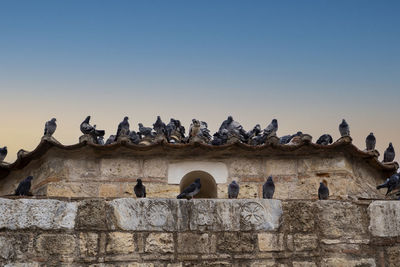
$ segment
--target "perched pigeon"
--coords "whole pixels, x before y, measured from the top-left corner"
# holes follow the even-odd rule
[[[145,198],[146,196],[146,190],[144,185],[143,184],[141,179],[137,179],[137,183],[134,187],[134,192],[137,198]]]
[[[272,199],[274,194],[275,188],[274,181],[273,183],[272,176],[269,176],[266,182],[263,186],[263,198],[266,199]]]
[[[97,144],[102,145],[104,145],[104,137],[103,136],[99,136],[97,139]]]
[[[276,135],[276,133],[278,129],[278,123],[276,119],[273,119],[271,123],[264,129],[263,133],[268,139],[268,137]]]
[[[235,200],[238,196],[239,192],[239,185],[235,182],[237,181],[231,181],[233,182],[229,184],[228,189],[228,196],[230,199],[234,198]]]
[[[233,118],[232,116],[228,116],[227,120],[223,121],[223,122],[220,127],[219,130],[220,133],[223,129],[227,129],[228,130],[229,125],[233,122]]]
[[[367,136],[366,141],[366,150],[369,151],[375,150],[376,143],[376,139],[373,133],[372,132]]]
[[[320,200],[324,200],[328,199],[329,195],[329,190],[327,186],[322,182],[320,182],[320,186],[318,190],[318,197]]]
[[[289,144],[292,140],[294,137],[301,136],[302,134],[301,130],[300,132],[299,130],[296,134],[292,135],[287,135],[280,138],[279,143],[280,144],[284,145],[285,144]]]
[[[48,136],[52,136],[56,130],[57,126],[56,122],[56,118],[52,118],[51,120],[46,122],[45,124],[44,135]]]
[[[387,192],[386,195],[387,195],[392,191],[398,188],[400,188],[400,173],[395,173],[397,174],[394,174],[389,178],[382,184],[377,186],[376,188],[379,189],[383,188],[387,188]]]
[[[389,143],[389,145],[387,149],[385,150],[384,154],[384,158],[383,162],[390,162],[394,161],[395,157],[395,153],[392,143]]]
[[[138,124],[139,128],[139,132],[138,133],[141,138],[145,137],[149,137],[150,135],[150,138],[153,134],[152,132],[152,128],[148,127],[144,127],[142,123],[140,123]]]
[[[115,143],[115,135],[110,135],[110,136],[107,140],[105,144],[108,145],[113,143],[114,141]]]
[[[29,193],[31,186],[31,181],[33,178],[32,176],[28,176],[26,179],[21,182],[20,183],[17,188],[15,192],[15,195],[20,196],[27,196]]]
[[[197,178],[194,183],[191,184],[186,188],[182,191],[182,193],[177,196],[177,199],[187,198],[188,200],[192,198],[197,194],[200,192],[201,187],[200,178]]]
[[[322,145],[327,145],[332,144],[333,140],[331,135],[327,134],[325,134],[320,137],[319,138],[316,143]]]
[[[156,121],[153,125],[153,128],[157,135],[163,134],[163,135],[167,136],[167,132],[165,123],[163,122],[162,121],[160,116],[157,116],[157,120]]]
[[[129,135],[129,137],[132,143],[137,144],[139,144],[140,140],[140,136],[134,131],[131,131]]]
[[[7,146],[2,147],[4,148],[0,148],[0,162],[4,161],[5,157],[6,157],[8,152],[7,150]]]
[[[339,131],[341,135],[341,137],[348,136],[350,136],[350,131],[349,126],[345,120],[346,119],[343,119],[341,124],[339,126]]]
[[[104,130],[97,130],[95,126],[92,126],[89,124],[91,116],[87,116],[85,120],[81,123],[80,128],[81,132],[84,134],[88,134],[92,136],[95,141],[97,141],[97,137],[106,135]]]
[[[221,132],[217,132],[213,135],[213,139],[211,143],[213,145],[219,146],[220,145],[226,144],[226,143],[228,139],[227,130],[223,130],[221,134]]]
[[[116,139],[114,140],[118,140],[118,138],[122,135],[129,135],[130,130],[129,129],[130,126],[128,120],[129,119],[126,115],[126,117],[124,117],[123,121],[119,123],[116,135]]]
[[[256,124],[253,128],[253,129],[248,132],[247,131],[247,135],[246,133],[248,139],[250,139],[254,137],[259,135],[261,132],[261,126],[258,124]]]

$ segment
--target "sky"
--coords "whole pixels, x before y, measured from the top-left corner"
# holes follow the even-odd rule
[[[98,129],[105,129],[107,136],[116,132],[117,126],[124,116],[129,116],[131,126],[135,131],[139,122],[150,127],[158,114],[166,122],[172,117],[180,120],[187,129],[193,117],[207,122],[213,134],[230,114],[248,130],[258,123],[264,128],[274,118],[278,119],[280,136],[302,131],[311,134],[315,142],[321,134],[330,133],[336,141],[339,137],[338,125],[344,117],[349,123],[354,144],[361,149],[365,149],[365,138],[372,131],[377,138],[377,148],[382,154],[391,141],[400,156],[400,1],[339,0],[265,1],[154,1],[103,1],[99,0],[73,1],[40,1],[0,0],[0,147],[7,146],[9,151],[6,161],[13,162],[19,149],[32,150],[39,144],[45,122],[53,117],[57,118],[58,127],[54,137],[65,145],[76,144],[80,135],[79,124],[90,114]]]

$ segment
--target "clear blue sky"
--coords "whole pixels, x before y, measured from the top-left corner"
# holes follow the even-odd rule
[[[313,135],[315,140],[326,131],[338,138],[337,126],[344,117],[350,124],[355,144],[364,149],[364,138],[372,131],[378,136],[378,148],[382,154],[389,141],[393,142],[400,155],[400,106],[400,1],[161,1],[14,1],[0,1],[0,88],[2,107],[0,139],[0,146],[8,145],[10,153],[7,159],[12,161],[19,148],[31,150],[38,144],[45,120],[56,117],[59,125],[55,137],[65,144],[76,143],[80,134],[79,125],[86,115],[91,115],[99,128],[105,128],[107,135],[114,133],[118,123],[126,115],[131,116],[131,125],[135,127],[139,121],[149,126],[159,114],[165,120],[176,116],[187,128],[192,117],[208,121],[212,132],[230,113],[248,129],[258,122],[264,127],[275,117],[281,122],[278,134],[283,135],[302,130]],[[23,121],[31,131],[21,131],[17,121]]]

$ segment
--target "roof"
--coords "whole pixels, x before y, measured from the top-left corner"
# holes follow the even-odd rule
[[[301,156],[310,155],[324,155],[334,153],[339,153],[359,159],[365,162],[374,169],[383,173],[388,176],[394,174],[399,167],[398,162],[387,163],[383,163],[378,160],[378,155],[377,151],[363,151],[354,146],[350,137],[343,137],[330,145],[319,145],[306,140],[296,145],[282,145],[272,142],[263,145],[257,146],[250,145],[239,142],[217,146],[199,143],[179,144],[172,144],[164,142],[148,145],[138,145],[126,142],[115,143],[108,145],[100,145],[89,143],[85,141],[74,145],[64,146],[54,139],[43,138],[39,144],[33,151],[19,154],[17,159],[14,163],[8,164],[0,163],[0,179],[7,177],[12,171],[22,169],[34,160],[42,159],[49,151],[55,150],[59,153],[66,154],[75,152],[93,154],[97,157],[108,157],[117,153],[132,156],[173,156],[179,158],[193,158],[201,156],[205,158],[234,157],[238,155],[245,157],[254,157],[258,156],[269,157]]]

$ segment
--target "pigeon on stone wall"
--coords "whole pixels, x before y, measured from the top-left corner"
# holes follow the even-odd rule
[[[192,198],[200,192],[201,187],[200,178],[197,178],[194,183],[191,184],[182,191],[182,193],[177,196],[177,199],[180,199],[187,198],[188,200]]]
[[[272,199],[274,194],[275,188],[274,182],[273,181],[272,176],[269,176],[266,182],[264,183],[263,188],[263,198],[266,199]]]
[[[395,158],[395,153],[394,148],[392,144],[393,143],[389,143],[389,145],[387,149],[385,150],[384,154],[384,158],[383,162],[393,162]]]
[[[137,179],[137,183],[134,187],[134,192],[137,198],[145,198],[146,196],[146,190],[144,185],[143,184],[141,179]]]
[[[318,196],[319,200],[327,200],[329,196],[329,190],[327,186],[322,182],[320,182],[320,186],[318,190]]]
[[[233,122],[233,118],[232,116],[228,116],[227,120],[223,121],[223,122],[220,127],[219,129],[219,133],[220,132],[225,129],[228,130],[229,125]]]
[[[15,192],[15,195],[18,196],[27,196],[29,193],[31,186],[31,181],[33,178],[32,176],[28,176],[27,178],[20,182]]]
[[[140,123],[138,124],[139,128],[139,132],[138,133],[141,138],[146,137],[151,137],[153,136],[152,129],[153,128],[148,127],[144,127],[142,123]]]
[[[56,122],[56,118],[52,118],[51,120],[46,122],[45,124],[44,135],[48,136],[52,136],[56,130],[57,126]]]
[[[6,157],[8,152],[7,150],[7,146],[2,147],[4,148],[0,148],[0,162],[4,161],[5,157]]]
[[[271,123],[264,129],[263,133],[266,137],[267,138],[271,136],[277,135],[276,134],[276,133],[278,129],[278,121],[275,119],[273,119]]]
[[[139,135],[134,131],[130,131],[129,136],[130,139],[132,143],[137,144],[139,144],[140,140],[141,140]]]
[[[377,186],[376,188],[379,189],[383,188],[387,188],[387,192],[386,195],[387,195],[394,190],[400,188],[400,173],[395,173],[397,174],[394,174],[389,178],[382,184]]]
[[[302,134],[301,130],[300,132],[299,130],[296,134],[292,135],[288,135],[281,137],[280,136],[279,144],[285,145],[283,144],[289,144],[291,140],[295,137],[303,135]]]
[[[239,185],[235,182],[237,181],[231,181],[233,182],[229,184],[228,189],[228,198],[231,199],[236,199],[238,197],[239,191]]]
[[[153,128],[157,135],[164,134],[162,135],[167,136],[167,132],[165,123],[162,121],[160,116],[157,116],[157,120],[156,121],[153,125]]]
[[[366,141],[366,149],[367,151],[371,151],[375,150],[376,143],[376,139],[373,133],[372,132],[367,136]]]
[[[97,144],[102,145],[104,145],[104,137],[103,136],[99,136],[97,139]]]
[[[333,140],[331,135],[327,134],[325,134],[320,137],[319,138],[316,143],[322,145],[327,145],[332,144]]]
[[[97,130],[96,127],[90,125],[90,120],[91,116],[87,116],[85,120],[81,123],[80,128],[80,129],[83,134],[87,134],[93,136],[93,138],[97,143],[97,137],[106,135],[104,130]]]
[[[339,126],[339,131],[341,135],[341,137],[348,136],[350,136],[350,131],[349,126],[345,120],[346,119],[343,119],[341,124]]]
[[[113,143],[114,141],[115,143],[115,135],[110,135],[110,136],[107,140],[105,144],[108,145]]]
[[[117,141],[120,136],[123,135],[129,135],[130,130],[129,129],[130,126],[128,120],[130,119],[126,116],[125,116],[122,122],[120,122],[118,126],[115,140]]]

